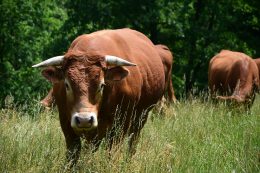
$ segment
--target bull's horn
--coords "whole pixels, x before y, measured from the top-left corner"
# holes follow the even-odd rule
[[[56,66],[61,65],[62,61],[63,63],[64,56],[57,56],[50,58],[44,61],[42,61],[42,62],[32,66],[33,67],[41,67],[52,66]]]
[[[109,64],[107,65],[122,66],[136,66],[136,64],[130,62],[118,57],[109,55],[106,55],[105,57],[105,61]]]

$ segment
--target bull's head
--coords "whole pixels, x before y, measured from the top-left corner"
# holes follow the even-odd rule
[[[107,56],[91,57],[59,56],[51,58],[33,66],[34,67],[45,67],[42,72],[43,76],[53,83],[62,83],[66,89],[66,105],[70,112],[69,114],[69,118],[71,121],[71,126],[76,133],[80,133],[96,128],[98,125],[98,112],[102,97],[103,93],[103,88],[105,84],[105,81],[117,81],[121,80],[126,77],[129,73],[127,69],[126,69],[121,66],[134,66],[136,65],[118,57],[106,55]],[[57,68],[58,65],[62,68]]]

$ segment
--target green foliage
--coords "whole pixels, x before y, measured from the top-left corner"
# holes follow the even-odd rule
[[[40,76],[39,72],[31,68],[32,64],[42,60],[45,56],[50,54],[45,52],[45,47],[53,42],[54,38],[52,37],[52,33],[58,30],[61,26],[66,18],[66,13],[58,5],[57,7],[58,1],[54,4],[49,1],[26,1],[16,0],[12,1],[6,0],[2,0],[0,6],[1,15],[0,13],[0,53],[0,79],[1,83],[0,88],[1,91],[0,96],[2,104],[5,97],[11,93],[14,97],[16,102],[25,102],[29,95],[34,96],[38,95],[39,92],[46,90],[46,84]]]
[[[178,96],[188,93],[195,87],[201,90],[207,89],[207,75],[208,63],[211,58],[222,49],[228,49],[243,52],[253,57],[260,57],[260,10],[259,12],[260,4],[258,0],[239,0],[235,1],[227,0],[221,0],[217,2],[206,0],[186,0],[182,1],[178,0],[174,1],[164,0],[145,0],[141,1],[127,0],[123,1],[111,0],[106,1],[102,0],[97,1],[93,0],[68,0],[64,1],[58,0],[53,1],[13,0],[2,0],[0,4],[0,79],[1,83],[0,87],[1,93],[0,92],[1,105],[3,105],[4,98],[11,93],[15,97],[15,102],[23,103],[30,94],[33,98],[38,93],[46,93],[47,83],[40,75],[38,70],[30,69],[31,65],[47,58],[62,54],[66,51],[73,39],[79,35],[103,29],[112,28],[110,29],[129,27],[140,31],[150,37],[153,42],[167,45],[173,52],[175,59],[172,78]]]
[[[174,45],[174,43],[169,43],[172,47],[173,52],[179,53],[175,55],[175,68],[173,73],[179,77],[182,77],[185,82],[184,93],[191,91],[192,87],[197,87],[201,90],[207,88],[207,71],[209,60],[222,49],[227,49],[244,52],[252,57],[259,56],[260,52],[259,47],[251,45],[253,37],[255,40],[254,44],[260,44],[255,42],[260,39],[259,34],[257,37],[256,33],[259,33],[259,27],[260,25],[259,21],[254,27],[248,23],[246,24],[241,18],[241,16],[251,16],[255,19],[254,15],[259,15],[254,6],[248,1],[217,1],[219,2],[196,0],[198,1],[184,1],[179,8],[179,12],[173,11],[177,13],[176,22],[181,25],[177,28],[181,28],[179,35],[182,37],[177,37],[172,41],[178,44]],[[242,28],[255,28],[254,32],[250,32],[242,31]],[[247,7],[248,12],[242,11],[243,7],[237,4],[242,4]],[[246,36],[247,34],[251,37]]]
[[[149,173],[164,172],[260,172],[259,160],[260,144],[260,109],[258,105],[260,104],[260,97],[256,96],[256,101],[252,108],[251,113],[239,112],[226,107],[224,104],[216,105],[212,104],[207,99],[200,96],[199,98],[192,97],[188,100],[182,100],[177,104],[165,108],[165,114],[150,114],[154,118],[149,118],[141,134],[136,153],[131,159],[127,155],[127,139],[119,146],[115,146],[110,153],[105,148],[105,140],[94,154],[89,149],[83,148],[75,172],[119,172],[145,172]],[[1,109],[0,114],[0,172],[66,172],[65,152],[66,150],[65,141],[59,123],[57,112],[39,112],[37,103],[33,112],[39,116],[33,117],[26,115],[18,109]]]

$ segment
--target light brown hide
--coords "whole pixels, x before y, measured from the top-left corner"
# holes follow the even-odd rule
[[[53,84],[53,93],[49,93],[47,98],[54,96],[59,112],[60,122],[66,141],[67,146],[69,153],[76,151],[74,155],[70,155],[75,162],[78,158],[80,149],[80,137],[84,137],[87,143],[92,143],[97,146],[109,131],[111,135],[109,139],[111,146],[115,141],[115,133],[113,127],[113,123],[115,126],[115,119],[117,119],[122,130],[121,136],[130,135],[130,151],[133,150],[137,141],[141,130],[147,119],[148,113],[151,109],[163,96],[167,82],[170,87],[169,74],[167,78],[165,72],[171,72],[170,61],[163,64],[161,57],[154,45],[146,36],[139,32],[129,29],[120,29],[116,30],[104,30],[79,36],[72,43],[66,54],[61,69],[70,82],[73,93],[73,98],[71,101],[66,94],[64,79],[59,82]],[[79,102],[87,107],[95,107],[98,112],[98,127],[89,131],[76,131],[72,129],[70,120],[72,111],[78,109],[76,103]],[[118,67],[108,67],[104,60],[104,55],[113,55],[124,59],[138,65],[133,67],[119,67],[115,71],[114,69]],[[96,98],[97,88],[101,78],[100,73],[105,77],[105,86],[101,97]],[[122,76],[112,75],[113,81],[110,74],[118,70],[122,72]],[[170,100],[174,96],[172,88],[170,88]],[[170,68],[165,70],[164,65]],[[43,71],[47,72],[48,68]]]
[[[240,103],[245,104],[250,107],[254,100],[255,95],[255,91],[259,88],[259,78],[258,69],[256,64],[253,59],[243,53],[226,50],[222,50],[221,52],[212,58],[209,64],[209,71],[208,75],[209,83],[209,87],[212,97],[222,100],[229,100],[237,102],[235,103]]]

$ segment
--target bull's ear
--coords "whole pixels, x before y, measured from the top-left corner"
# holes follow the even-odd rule
[[[122,67],[113,67],[115,68],[107,69],[105,72],[105,80],[114,81],[119,81],[126,77],[129,73],[130,72],[126,69]]]
[[[63,79],[63,73],[61,69],[60,68],[52,67],[48,67],[42,70],[42,75],[48,80],[52,83],[55,84],[53,83],[57,83]]]

